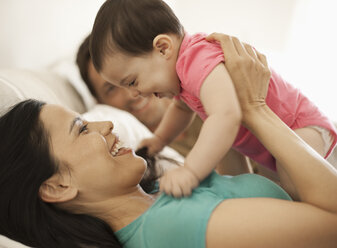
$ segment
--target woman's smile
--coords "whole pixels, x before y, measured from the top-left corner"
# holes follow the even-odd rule
[[[111,155],[113,156],[117,156],[117,154],[120,148],[121,149],[122,147],[122,143],[117,137],[116,139],[110,150]]]
[[[110,154],[114,157],[120,156],[130,152],[132,152],[132,148],[122,147],[123,143],[118,139],[117,139],[114,144],[111,148],[110,150]]]
[[[122,147],[123,143],[116,134],[114,134],[115,138],[114,142],[109,151],[112,156],[115,157],[120,156],[126,154],[130,152],[132,152],[132,148]]]
[[[132,149],[130,148],[129,148],[124,147],[120,148],[115,156],[120,156],[124,155],[128,153],[131,153],[132,151]]]

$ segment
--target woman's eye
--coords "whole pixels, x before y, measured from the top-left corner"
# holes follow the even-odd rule
[[[115,93],[116,89],[116,88],[115,86],[111,84],[107,84],[107,86],[105,86],[105,90],[104,93],[105,95],[109,95]]]
[[[89,125],[87,124],[86,124],[82,126],[79,131],[80,134],[83,132],[88,130],[87,126]]]
[[[115,90],[115,86],[111,85],[109,85],[109,87],[107,89],[107,93],[109,93],[111,91]]]

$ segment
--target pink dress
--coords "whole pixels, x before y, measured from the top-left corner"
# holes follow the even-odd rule
[[[176,70],[181,82],[181,90],[179,95],[174,97],[183,101],[204,120],[208,117],[207,116],[200,100],[200,89],[206,77],[219,63],[224,62],[224,58],[222,50],[219,44],[215,43],[211,43],[205,40],[205,34],[196,34],[192,36],[186,33],[181,45],[176,66]],[[330,120],[306,97],[297,89],[285,81],[277,74],[272,69],[272,74],[266,99],[267,104],[292,130],[309,126],[318,126],[328,130],[333,138],[332,144],[325,157],[329,155],[335,146],[337,141],[337,135],[336,130]],[[241,126],[233,145],[233,148],[261,164],[273,170],[276,170],[276,163],[274,158],[265,148],[252,133],[242,126]]]

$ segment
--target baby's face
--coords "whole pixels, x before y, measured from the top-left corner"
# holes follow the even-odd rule
[[[149,97],[133,97],[130,90],[125,88],[117,87],[106,81],[100,76],[94,67],[90,60],[88,67],[88,76],[93,88],[94,88],[97,99],[100,103],[109,105],[129,112],[133,115],[150,129],[154,129],[160,122],[167,108],[170,103],[170,99],[162,99],[156,98],[153,94]]]
[[[116,86],[130,89],[134,97],[141,95],[147,97],[153,94],[160,98],[164,97],[171,98],[179,94],[180,90],[180,82],[175,69],[175,60],[166,58],[156,51],[154,51],[145,55],[134,57],[120,53],[116,53],[106,59],[100,74],[106,81]]]

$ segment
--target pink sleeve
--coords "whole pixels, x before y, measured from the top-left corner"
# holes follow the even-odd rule
[[[203,40],[187,48],[179,57],[176,68],[177,68],[177,73],[181,81],[181,85],[184,90],[188,92],[195,97],[200,98],[200,89],[204,81],[209,74],[219,63],[224,62],[223,52],[219,44],[207,42],[206,40]]]

